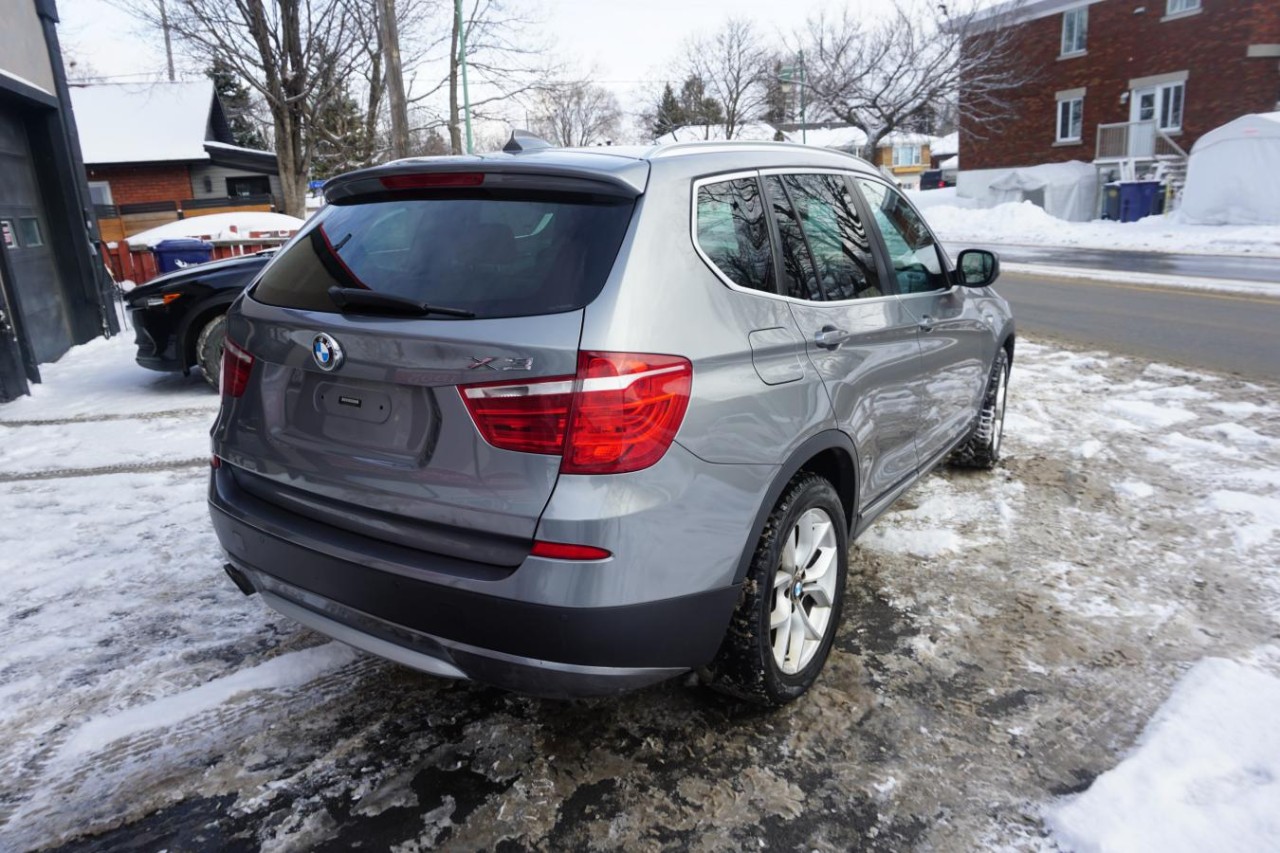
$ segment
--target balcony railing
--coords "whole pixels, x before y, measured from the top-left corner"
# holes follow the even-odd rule
[[[1096,160],[1113,161],[1128,159],[1154,159],[1164,157],[1187,157],[1186,152],[1153,121],[1145,121],[1105,124],[1100,124],[1097,129]]]

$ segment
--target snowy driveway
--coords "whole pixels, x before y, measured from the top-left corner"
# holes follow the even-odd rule
[[[205,509],[207,428],[217,404],[200,380],[153,375],[132,366],[130,343],[119,338],[82,347],[46,370],[46,386],[0,411],[0,848],[41,846],[230,849],[388,848],[494,848],[503,838],[521,847],[742,848],[761,842],[780,849],[1043,847],[1043,809],[1118,764],[1179,676],[1202,657],[1219,656],[1280,672],[1280,388],[1093,353],[1021,343],[1013,374],[1005,465],[992,475],[942,470],[914,489],[855,546],[849,604],[838,646],[813,694],[783,711],[768,714],[708,695],[686,679],[613,701],[561,703],[515,697],[473,685],[436,680],[366,656],[301,629],[238,592],[225,577]]]

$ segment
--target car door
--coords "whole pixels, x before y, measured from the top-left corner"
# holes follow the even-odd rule
[[[901,193],[875,178],[859,175],[853,179],[867,203],[891,264],[900,303],[915,323],[919,340],[922,372],[921,408],[917,447],[922,467],[929,467],[967,431],[979,409],[995,346],[992,330],[986,325],[969,290],[954,283],[950,261],[923,219]]]
[[[918,464],[914,438],[918,425],[920,404],[914,389],[921,365],[914,318],[903,310],[902,303],[884,286],[883,273],[875,259],[867,227],[842,172],[787,172],[762,175],[779,247],[779,277],[799,329],[805,337],[807,357],[822,378],[831,400],[836,423],[855,442],[860,473],[859,506],[860,511],[914,475]]]

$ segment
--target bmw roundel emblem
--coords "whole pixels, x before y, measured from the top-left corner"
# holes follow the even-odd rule
[[[320,333],[315,336],[312,345],[312,355],[316,364],[324,371],[333,371],[343,363],[344,355],[342,348],[337,341],[328,334]]]

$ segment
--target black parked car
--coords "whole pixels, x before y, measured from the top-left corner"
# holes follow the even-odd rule
[[[137,363],[150,369],[188,373],[193,366],[200,366],[206,380],[216,389],[218,385],[227,309],[264,266],[274,253],[274,249],[250,255],[200,264],[163,275],[124,294],[136,331]]]

